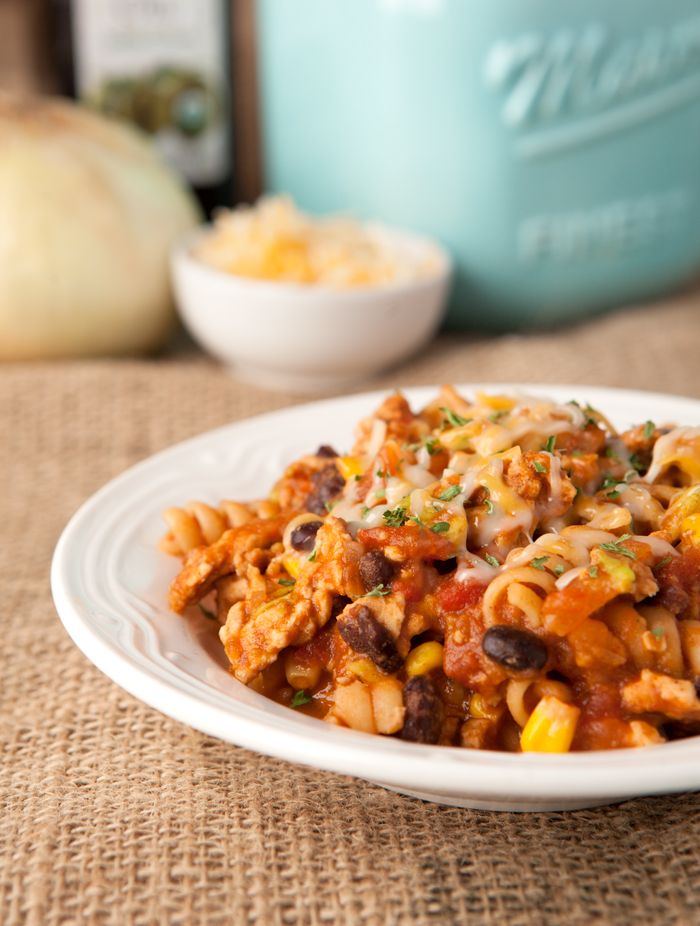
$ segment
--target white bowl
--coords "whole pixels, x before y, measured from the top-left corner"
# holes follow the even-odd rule
[[[176,302],[182,322],[199,345],[227,365],[237,378],[268,388],[302,393],[347,387],[413,354],[434,335],[445,311],[452,266],[447,253],[431,240],[405,232],[381,227],[381,237],[390,246],[421,260],[429,255],[436,265],[435,275],[411,282],[341,289],[325,285],[282,283],[237,276],[207,266],[193,256],[193,248],[211,231],[210,225],[188,233],[175,245],[170,258]]]

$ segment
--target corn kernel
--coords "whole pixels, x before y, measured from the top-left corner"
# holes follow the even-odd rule
[[[553,696],[546,696],[539,702],[530,716],[521,734],[520,744],[523,751],[563,753],[568,751],[572,742],[580,712],[579,708],[561,701]]]
[[[688,516],[682,522],[680,530],[681,535],[691,534],[690,540],[693,546],[700,546],[700,514],[696,513]]]
[[[368,684],[372,684],[388,677],[368,658],[361,658],[351,662],[348,666],[348,671],[355,675],[364,682]]]
[[[363,474],[360,462],[358,458],[351,456],[344,456],[336,459],[336,465],[344,479],[347,481],[354,476]]]
[[[282,561],[284,567],[291,576],[296,579],[300,573],[301,567],[299,560],[292,556],[287,556]]]
[[[443,667],[443,653],[444,649],[443,645],[435,641],[429,641],[421,644],[408,653],[404,665],[407,675],[412,676],[427,674],[434,669]]]

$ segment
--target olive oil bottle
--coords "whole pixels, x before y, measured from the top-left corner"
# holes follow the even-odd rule
[[[191,184],[207,214],[220,205],[230,205],[232,193],[230,32],[228,0],[54,0],[54,29],[57,63],[62,91],[103,112],[132,121],[151,136],[167,162]]]

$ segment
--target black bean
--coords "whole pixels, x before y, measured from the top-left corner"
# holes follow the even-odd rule
[[[409,679],[404,688],[405,719],[401,736],[404,739],[420,743],[433,744],[438,741],[443,721],[444,709],[437,687],[431,679],[424,675],[417,675]]]
[[[548,651],[546,645],[534,634],[528,631],[506,625],[498,625],[488,629],[482,639],[482,648],[485,654],[498,663],[508,668],[519,671],[540,671],[546,663],[548,658]]]
[[[362,556],[359,565],[359,570],[362,581],[367,591],[371,591],[381,584],[387,589],[395,574],[395,565],[380,550],[372,550]]]
[[[433,565],[440,575],[445,575],[454,571],[457,567],[457,557],[453,557],[446,560],[434,560]]]
[[[362,605],[356,612],[342,616],[337,625],[342,638],[353,651],[369,657],[383,672],[391,674],[399,670],[403,662],[391,633],[375,618],[370,609]]]
[[[343,595],[339,595],[333,600],[330,618],[337,618],[345,608],[348,605],[352,602],[352,599]]]
[[[295,550],[309,552],[314,548],[317,533],[324,522],[317,520],[311,521],[303,522],[292,530],[290,538],[291,545]]]
[[[315,455],[322,458],[334,458],[339,457],[337,453],[331,446],[327,445],[323,445],[319,447]]]
[[[345,486],[345,481],[335,465],[332,464],[321,471],[313,475],[311,479],[313,487],[306,500],[306,510],[318,515],[325,515],[328,511],[328,505],[340,495]]]

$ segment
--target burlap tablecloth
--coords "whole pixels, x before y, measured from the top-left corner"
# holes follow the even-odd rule
[[[199,924],[476,924],[691,924],[700,921],[700,795],[657,797],[594,810],[557,814],[499,814],[450,808],[397,795],[368,783],[281,762],[212,739],[154,712],[110,682],[76,649],[59,622],[49,592],[49,563],[59,533],[76,508],[106,481],[153,452],[206,429],[300,400],[240,385],[197,351],[182,351],[160,359],[0,365],[1,604],[0,923],[4,926]],[[363,388],[473,380],[565,382],[632,387],[699,396],[700,295],[689,295],[656,307],[617,313],[576,328],[543,335],[484,340],[442,337],[418,358]]]

